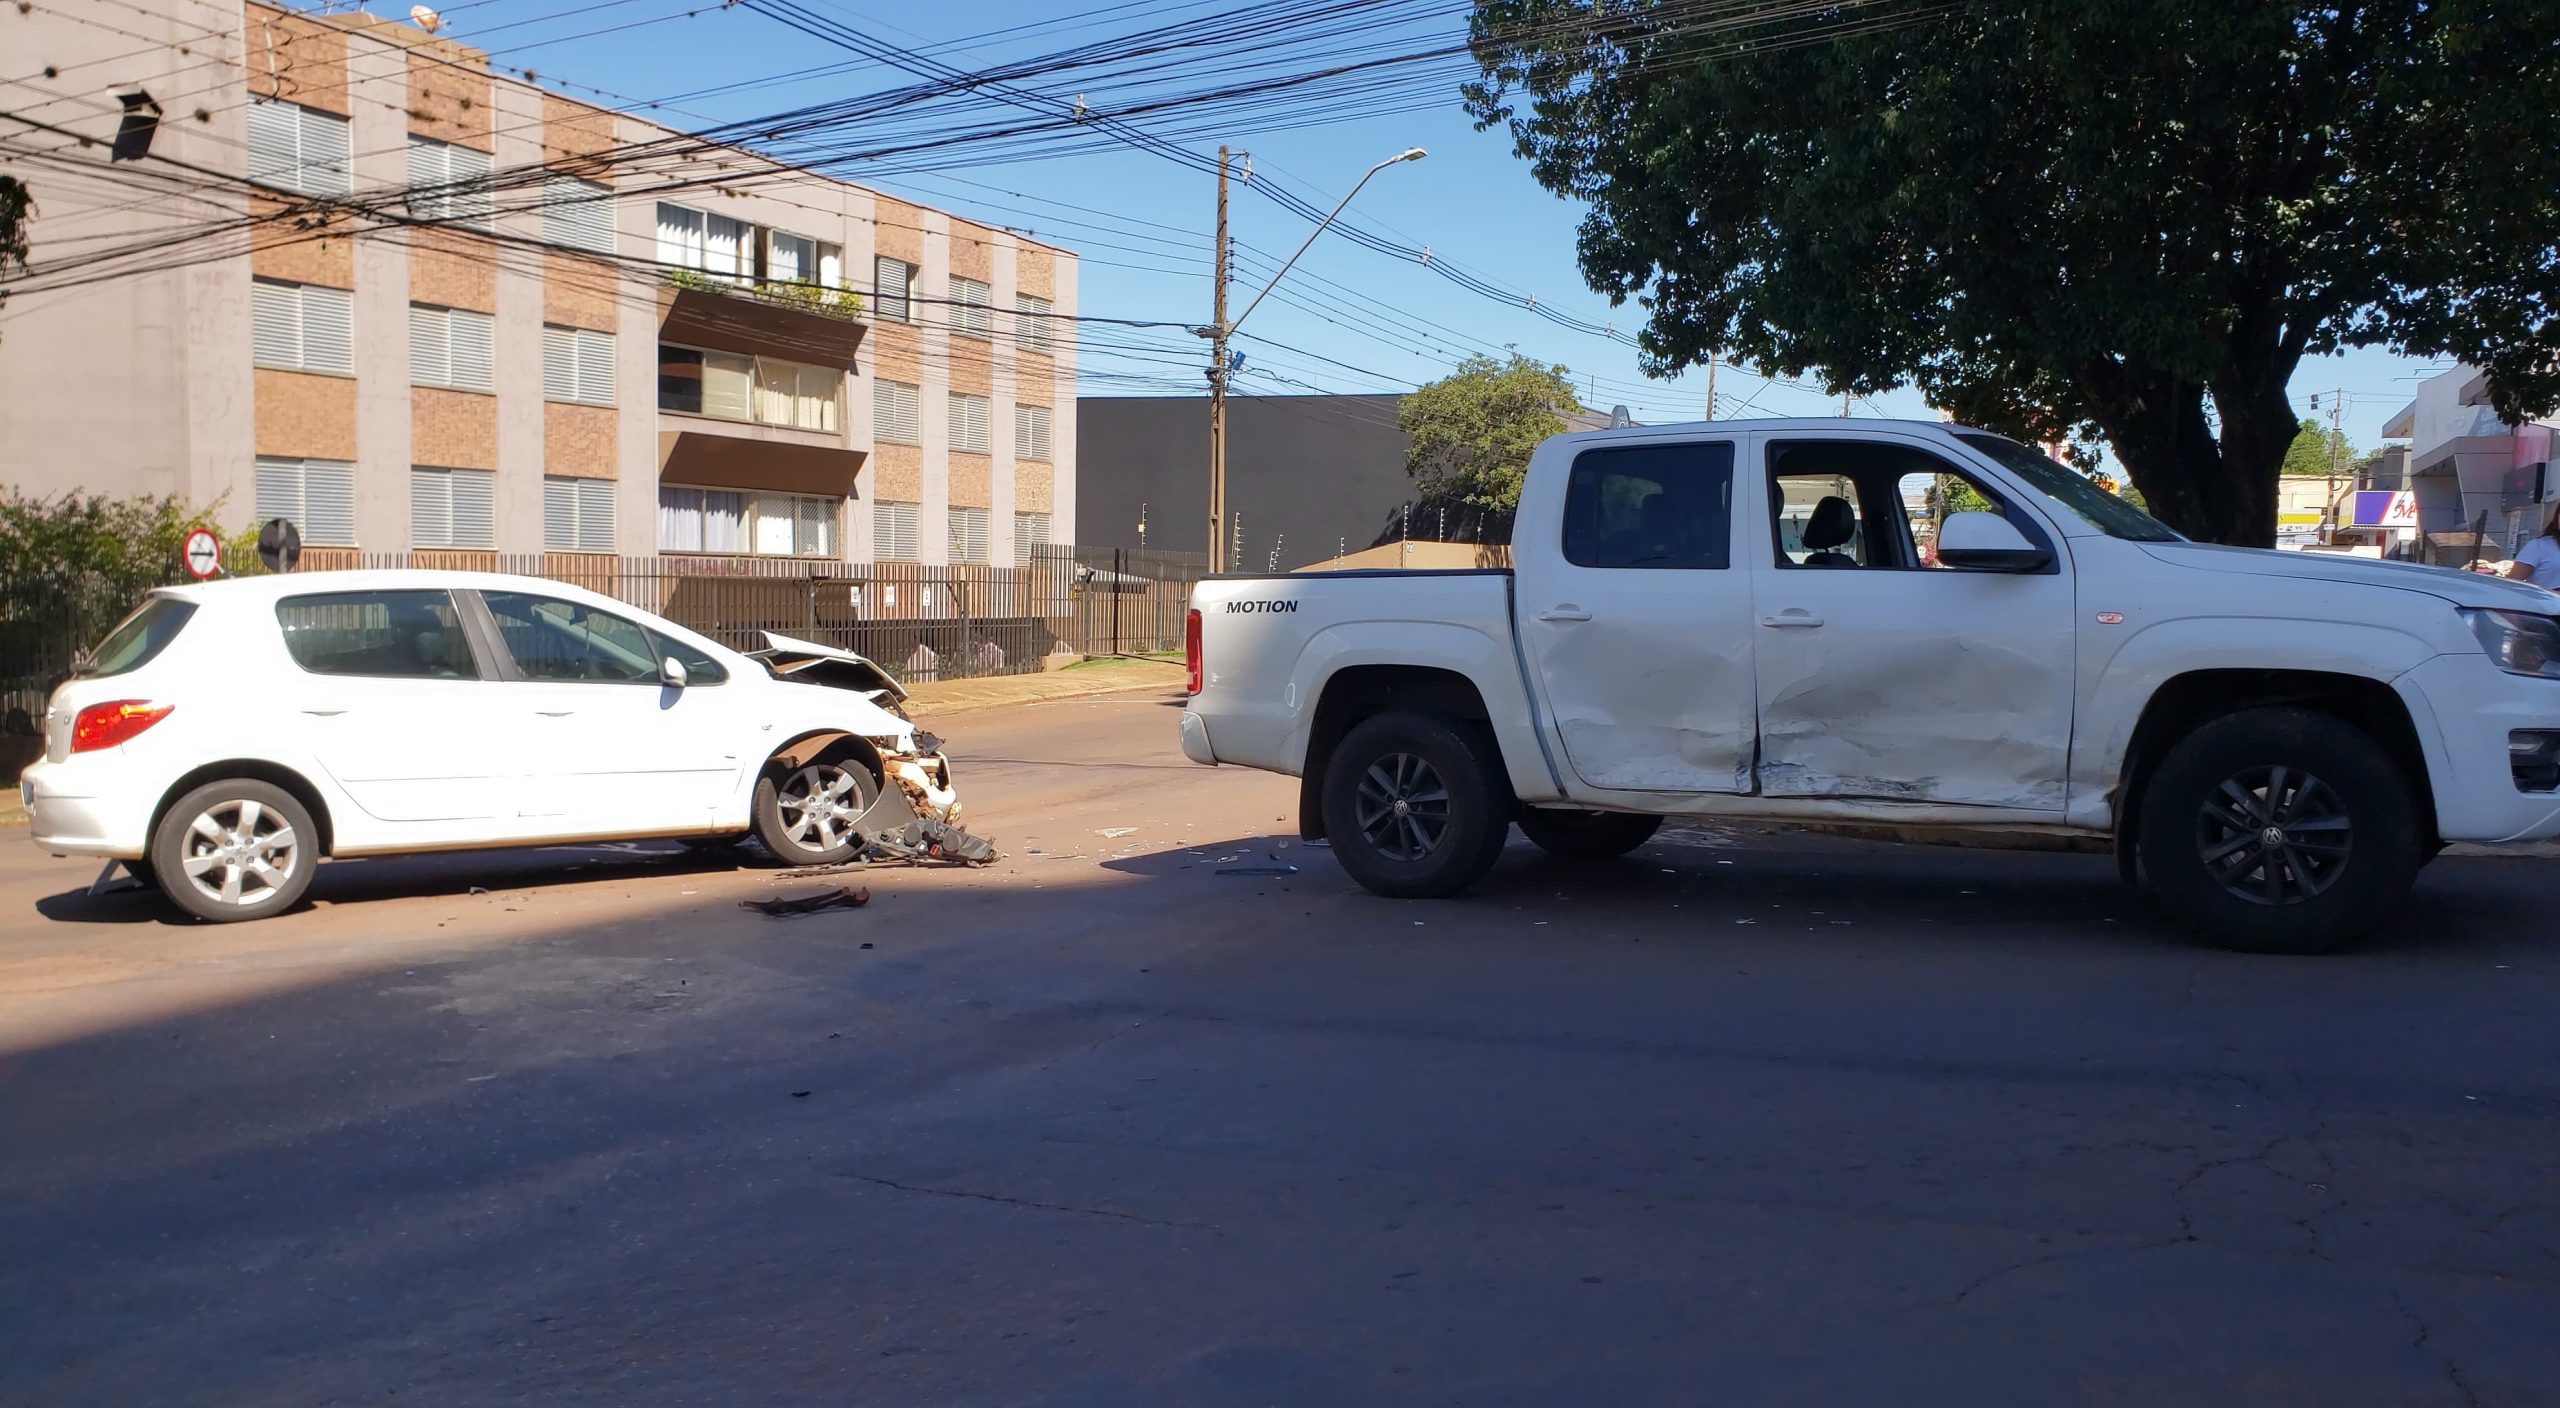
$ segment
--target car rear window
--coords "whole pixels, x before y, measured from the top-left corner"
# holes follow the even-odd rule
[[[288,652],[304,670],[319,674],[422,679],[478,679],[480,674],[451,594],[440,589],[342,592],[299,596],[281,599],[275,610]]]
[[[119,675],[137,669],[160,653],[177,636],[197,609],[193,604],[171,597],[154,595],[120,622],[92,653],[81,674],[94,677]]]

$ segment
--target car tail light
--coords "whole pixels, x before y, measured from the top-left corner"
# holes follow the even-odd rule
[[[168,715],[174,706],[137,700],[121,700],[91,705],[80,710],[74,719],[69,752],[78,753],[118,746],[137,736]]]
[[[1202,642],[1203,628],[1202,613],[1195,608],[1187,612],[1184,634],[1189,695],[1197,695],[1202,692],[1204,676],[1203,646]]]

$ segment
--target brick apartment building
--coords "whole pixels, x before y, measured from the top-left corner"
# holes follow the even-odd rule
[[[1012,565],[1074,525],[1076,257],[1069,252],[495,75],[481,51],[367,14],[309,15],[231,0],[146,0],[105,13],[45,6],[6,19],[10,72],[51,75],[0,86],[0,106],[97,143],[0,126],[0,134],[61,149],[62,161],[0,160],[32,189],[38,290],[13,293],[0,320],[0,481],[37,495],[73,490],[181,495],[236,524],[279,514],[297,520],[317,562],[404,551],[446,566],[493,565],[499,554],[650,556],[691,554]],[[108,162],[126,94],[147,94],[161,116],[145,160]],[[46,292],[72,250],[95,280]]]

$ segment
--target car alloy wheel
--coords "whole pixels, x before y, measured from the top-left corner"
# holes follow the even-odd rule
[[[2212,878],[2232,896],[2250,903],[2271,906],[2298,904],[2324,893],[2344,875],[2352,852],[2353,826],[2340,795],[2317,777],[2302,769],[2270,765],[2249,768],[2225,780],[2206,798],[2197,816],[2197,853]]]
[[[826,763],[812,763],[784,778],[775,795],[782,831],[794,843],[813,852],[832,852],[856,840],[855,823],[870,803],[855,775],[844,767]]]
[[[236,798],[214,802],[192,819],[179,856],[183,882],[209,902],[230,908],[249,909],[265,905],[289,892],[304,860],[304,845],[290,818],[254,799]]]
[[[1356,821],[1365,838],[1384,856],[1402,862],[1418,862],[1430,856],[1439,846],[1450,824],[1450,799],[1447,787],[1431,764],[1416,755],[1398,752],[1377,758],[1364,773],[1356,793]]]

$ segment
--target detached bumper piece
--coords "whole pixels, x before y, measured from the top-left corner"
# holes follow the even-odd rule
[[[951,822],[921,813],[925,803],[916,790],[903,787],[887,790],[856,818],[852,828],[865,839],[856,859],[837,865],[804,868],[784,873],[788,876],[815,876],[861,868],[874,863],[964,865],[984,865],[1002,858],[992,843]]]

